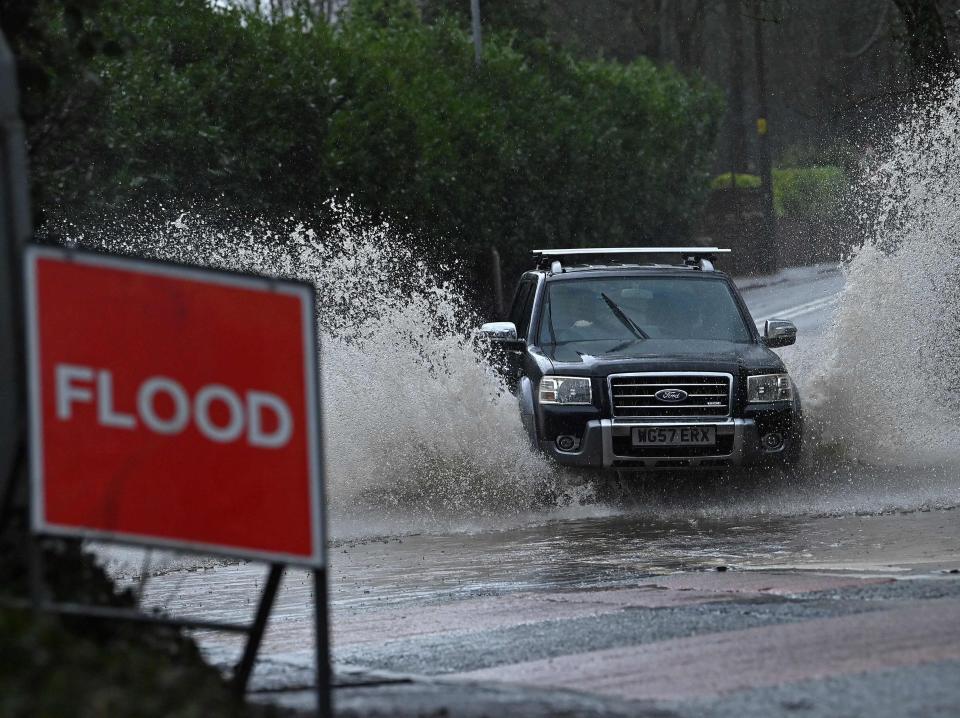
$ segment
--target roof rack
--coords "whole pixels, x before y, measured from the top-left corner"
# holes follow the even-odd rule
[[[540,249],[531,251],[537,261],[538,268],[549,268],[555,273],[563,272],[563,266],[559,258],[571,256],[600,256],[623,255],[662,254],[678,254],[682,256],[684,265],[694,267],[698,267],[703,271],[713,271],[713,263],[716,259],[716,255],[730,253],[730,249],[711,247],[629,247],[625,248],[583,248],[561,249]]]

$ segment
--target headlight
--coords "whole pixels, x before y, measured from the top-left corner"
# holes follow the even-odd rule
[[[541,404],[592,404],[592,393],[591,382],[590,378],[575,377],[545,376],[541,379],[539,387],[539,400]]]
[[[793,387],[789,375],[784,373],[748,376],[748,402],[768,402],[792,400],[793,396]]]

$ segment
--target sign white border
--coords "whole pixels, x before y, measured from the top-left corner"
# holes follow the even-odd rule
[[[315,325],[315,289],[307,283],[148,260],[69,249],[32,245],[27,245],[23,254],[27,349],[31,506],[31,523],[33,531],[39,534],[68,536],[123,544],[171,549],[319,568],[326,566],[324,510],[322,443],[319,384],[319,349]],[[168,277],[208,284],[218,284],[261,292],[287,294],[300,300],[302,316],[307,425],[307,439],[312,547],[311,556],[306,556],[157,537],[127,532],[115,532],[53,524],[46,521],[43,500],[42,396],[39,372],[42,348],[39,339],[36,264],[38,258],[115,269],[126,272]]]

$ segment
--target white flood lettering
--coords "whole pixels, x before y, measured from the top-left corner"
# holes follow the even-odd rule
[[[243,431],[245,422],[244,407],[238,395],[226,386],[218,385],[208,385],[199,391],[195,399],[195,420],[199,431],[212,441],[220,443],[229,443],[235,441]],[[216,426],[210,415],[210,407],[213,402],[219,402],[227,408],[229,418],[225,426]]]
[[[143,383],[137,393],[137,408],[141,419],[148,428],[156,433],[172,435],[182,432],[186,427],[189,420],[189,399],[185,390],[174,380],[164,377],[152,377]],[[155,397],[163,392],[172,400],[174,407],[173,415],[168,418],[161,417],[155,408]]]
[[[243,440],[254,448],[277,449],[287,446],[293,434],[294,424],[293,415],[287,403],[278,395],[258,390],[240,392],[221,384],[211,384],[200,387],[193,398],[181,383],[169,377],[159,376],[148,377],[139,384],[132,402],[125,403],[116,396],[113,371],[70,364],[56,364],[55,368],[56,418],[62,421],[76,420],[75,404],[94,404],[97,425],[113,429],[134,430],[141,426],[154,433],[173,436],[182,433],[192,424],[200,435],[214,443],[230,443]],[[126,413],[117,407],[135,405],[136,413]]]
[[[94,376],[93,370],[88,367],[64,364],[59,364],[55,367],[57,419],[68,420],[72,418],[72,403],[77,402],[91,402],[93,398],[92,392],[89,388],[76,386],[76,382],[91,382]]]
[[[97,407],[98,421],[101,425],[116,428],[133,429],[137,426],[134,415],[117,412],[114,408],[112,373],[100,370],[97,374]]]
[[[286,444],[292,435],[293,425],[292,415],[288,407],[280,398],[273,394],[257,391],[248,391],[247,396],[247,411],[249,419],[248,436],[248,442],[253,446],[268,448],[277,448]],[[264,411],[270,411],[276,419],[277,426],[272,433],[264,432]]]

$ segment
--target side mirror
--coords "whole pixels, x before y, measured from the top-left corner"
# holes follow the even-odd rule
[[[517,330],[516,325],[512,322],[492,322],[483,324],[479,331],[480,335],[485,338],[492,341],[501,340],[517,340]]]
[[[518,338],[516,325],[512,322],[490,322],[482,325],[478,333],[479,337],[488,341],[494,346],[504,351],[523,351],[526,346],[525,340]]]
[[[767,346],[774,348],[783,347],[792,345],[796,342],[797,328],[791,321],[778,319],[770,319],[765,322],[764,337]]]

